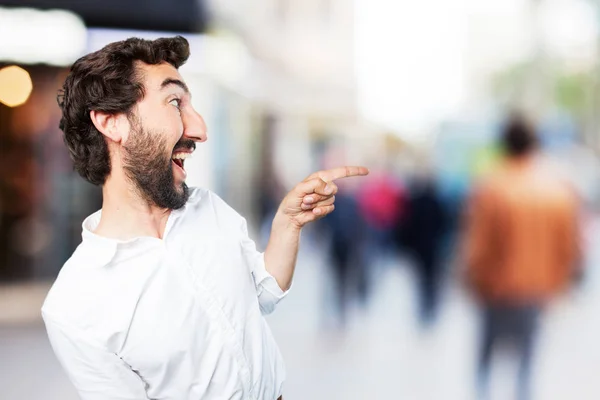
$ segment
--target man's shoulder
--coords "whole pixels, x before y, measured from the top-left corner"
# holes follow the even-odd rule
[[[90,247],[83,241],[77,248],[69,259],[65,262],[51,288],[47,295],[42,307],[42,312],[45,318],[51,316],[68,319],[77,314],[77,310],[85,308],[85,304],[93,298],[90,289],[93,289],[96,281],[94,277],[94,272],[97,268],[97,264],[102,261],[90,250]]]
[[[496,172],[492,172],[482,176],[477,177],[473,182],[471,188],[471,197],[476,198],[489,197],[495,193],[497,188],[500,186],[503,179],[501,174]]]

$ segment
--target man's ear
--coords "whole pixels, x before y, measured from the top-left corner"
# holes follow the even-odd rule
[[[123,117],[119,114],[110,114],[99,111],[92,110],[90,113],[90,117],[92,122],[98,131],[111,140],[116,143],[120,143],[123,139],[127,132],[127,127],[123,127]]]

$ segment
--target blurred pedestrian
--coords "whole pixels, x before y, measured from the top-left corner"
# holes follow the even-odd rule
[[[578,228],[578,206],[574,193],[563,181],[537,161],[536,153],[537,141],[532,127],[523,116],[514,115],[508,120],[500,138],[506,155],[498,168],[476,185],[469,205],[464,243],[468,280],[482,308],[482,325],[481,345],[478,364],[478,387],[481,398],[487,396],[492,354],[499,342],[509,340],[517,345],[519,362],[518,385],[518,400],[531,399],[530,378],[535,345],[540,317],[549,302],[568,287],[579,265]]]
[[[348,307],[353,300],[358,299],[363,305],[366,300],[368,281],[368,272],[363,257],[365,233],[364,223],[358,210],[357,198],[350,193],[337,193],[336,198],[336,212],[331,214],[328,218],[323,219],[321,223],[329,237],[329,264],[334,281],[334,297],[335,315],[339,326],[343,328],[346,324]]]
[[[427,326],[434,321],[438,307],[440,290],[441,267],[444,235],[446,231],[447,219],[443,203],[435,182],[432,176],[417,177],[414,182],[410,185],[403,219],[399,220],[397,239],[399,247],[403,248],[411,259],[417,280],[418,292],[419,320],[423,326]]]
[[[403,183],[390,168],[385,168],[372,174],[361,187],[357,194],[358,205],[360,214],[365,223],[365,250],[363,254],[364,259],[363,263],[371,270],[379,262],[393,255],[395,248],[394,237],[396,228],[404,213],[406,197],[406,189]]]

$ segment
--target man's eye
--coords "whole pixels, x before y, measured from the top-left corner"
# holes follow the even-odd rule
[[[169,103],[173,105],[179,110],[181,107],[181,100],[177,98],[174,99],[169,102]]]

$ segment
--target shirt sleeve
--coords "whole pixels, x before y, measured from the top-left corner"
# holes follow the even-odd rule
[[[60,363],[78,392],[82,400],[137,400],[148,399],[143,381],[119,356],[88,342],[74,329],[68,328],[49,320],[46,316],[44,320],[51,345]]]
[[[264,259],[264,253],[258,251],[254,241],[248,236],[247,224],[245,219],[241,216],[242,220],[241,226],[242,244],[243,252],[255,283],[257,294],[261,311],[263,315],[269,314],[273,312],[276,306],[289,292],[289,290],[284,292],[280,287],[275,279],[266,269]]]

